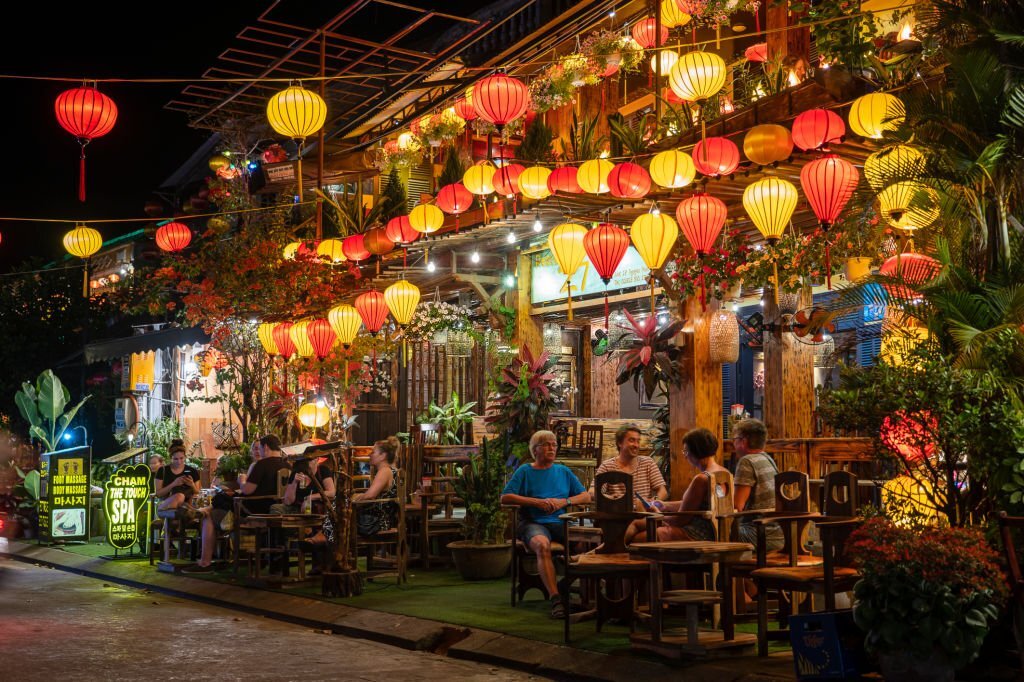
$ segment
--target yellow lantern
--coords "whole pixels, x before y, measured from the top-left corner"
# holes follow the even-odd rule
[[[332,308],[328,313],[328,321],[340,341],[345,348],[349,348],[359,331],[362,325],[362,319],[355,307],[347,304],[342,304]]]
[[[347,261],[342,249],[342,239],[324,239],[317,247],[317,254],[321,257],[333,263],[339,263]]]
[[[595,194],[600,194],[609,192],[608,177],[614,166],[611,162],[605,159],[596,159],[587,161],[580,165],[577,175],[577,182],[581,189],[588,193]]]
[[[880,139],[885,131],[894,130],[904,121],[905,111],[903,103],[895,96],[885,93],[876,92],[865,95],[855,100],[852,104],[848,119],[851,129],[857,134],[867,138]]]
[[[303,243],[295,241],[288,244],[283,248],[282,253],[283,258],[287,260],[293,260],[296,256],[299,249]]]
[[[330,416],[330,409],[318,401],[303,404],[299,409],[297,415],[300,422],[306,427],[314,430],[323,427],[329,422]]]
[[[442,227],[444,220],[444,213],[437,207],[430,204],[420,204],[413,208],[409,215],[409,222],[411,227],[418,232],[429,234],[435,232]]]
[[[796,187],[790,182],[773,176],[769,176],[750,184],[744,191],[742,199],[744,209],[766,240],[773,241],[781,237],[792,216],[797,204],[798,193]]]
[[[656,214],[646,213],[641,215],[633,222],[630,233],[631,241],[644,262],[650,270],[654,271],[660,269],[670,253],[678,237],[679,229],[675,220],[665,213]]]
[[[883,507],[895,525],[903,527],[911,525],[915,521],[923,521],[927,523],[935,523],[937,519],[936,503],[931,500],[939,496],[933,494],[934,489],[930,481],[923,478],[919,480],[907,475],[901,475],[885,482],[882,487],[881,500]],[[940,496],[937,501],[942,501]]]
[[[397,141],[398,147],[403,150],[407,150],[418,146],[415,136],[409,132],[403,132],[398,136]]]
[[[879,192],[878,197],[881,212],[891,226],[908,231],[929,226],[940,216],[939,199],[937,192],[918,181],[904,181],[892,184]]]
[[[659,185],[666,188],[681,188],[687,186],[693,181],[696,171],[693,161],[689,154],[676,150],[668,150],[659,153],[652,158],[649,169],[650,177]]]
[[[571,297],[571,277],[583,263],[586,253],[583,240],[588,230],[582,225],[571,223],[564,223],[553,228],[548,237],[548,245],[561,271],[566,277],[568,313],[568,319],[573,320]]]
[[[915,179],[921,176],[924,170],[925,159],[923,154],[917,149],[908,145],[900,144],[889,148],[876,151],[868,156],[864,163],[864,174],[869,184],[874,190],[878,191],[895,182]]]
[[[688,101],[703,101],[717,94],[725,86],[727,67],[723,59],[713,52],[693,51],[683,55],[669,71],[669,84],[673,91],[682,99]]]
[[[660,75],[667,76],[672,68],[679,59],[679,54],[675,51],[663,49],[655,55],[651,57],[650,63],[652,72],[658,73],[658,63],[660,60]]]
[[[267,103],[267,116],[271,126],[277,133],[297,140],[301,140],[319,131],[326,119],[326,103],[317,93],[303,88],[299,85],[292,85],[284,90],[273,95]]]
[[[743,150],[748,159],[759,165],[764,166],[787,159],[792,153],[794,144],[790,130],[783,126],[775,124],[764,124],[755,126],[748,131],[743,140]]]
[[[928,328],[914,325],[900,315],[893,318],[887,317],[887,326],[882,335],[879,359],[893,366],[902,366],[914,349],[929,338]]]
[[[271,356],[275,356],[281,354],[273,337],[273,333],[276,323],[264,323],[259,324],[257,330],[258,337],[266,353]]]
[[[470,167],[465,173],[463,177],[463,185],[473,194],[483,196],[491,194],[495,191],[493,184],[493,179],[496,169],[494,165],[485,161]]]
[[[548,186],[548,178],[551,173],[550,169],[540,166],[532,166],[525,169],[520,175],[518,180],[520,190],[524,197],[539,200],[550,196],[551,192]]]
[[[684,26],[691,21],[691,16],[683,11],[675,0],[664,0],[660,3],[661,21],[662,26],[668,28],[672,28]]]
[[[102,246],[103,241],[100,233],[95,229],[82,225],[77,225],[74,229],[66,233],[63,238],[63,243],[64,247],[68,253],[79,258],[86,259],[95,254]]]
[[[396,282],[386,288],[384,292],[385,303],[397,323],[402,326],[408,325],[412,318],[420,298],[420,289],[413,284],[404,279]]]
[[[293,324],[289,332],[290,337],[295,347],[296,353],[302,357],[312,357],[314,354],[314,349],[308,335],[307,329],[310,323],[310,320],[303,320]]]

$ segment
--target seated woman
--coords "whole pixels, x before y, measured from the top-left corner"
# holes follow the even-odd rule
[[[364,500],[397,500],[399,469],[394,465],[401,444],[395,436],[375,442],[370,458],[371,471],[373,477],[370,485],[364,492],[353,494],[353,501]],[[394,527],[398,520],[397,502],[358,506],[356,514],[357,533],[362,536],[371,536]],[[329,514],[324,520],[323,535],[319,534],[310,539],[313,544],[334,543],[335,530]]]
[[[683,437],[683,453],[689,463],[701,472],[692,479],[681,500],[652,504],[656,508],[667,512],[678,511],[708,511],[709,492],[713,484],[711,473],[728,471],[714,460],[719,445],[717,439],[708,429],[698,428],[690,431]],[[693,541],[714,540],[716,536],[715,529],[712,521],[705,518],[670,517],[662,522],[657,531],[657,541]],[[626,536],[627,542],[646,540],[643,523],[635,522]]]
[[[310,474],[311,465],[317,460],[312,461],[306,460],[298,460],[293,464],[292,471],[283,495],[283,504],[273,504],[270,508],[270,514],[287,514],[302,513],[307,506],[311,509],[312,503],[321,501],[321,495],[313,482],[313,478]],[[325,464],[318,464],[314,476],[323,488],[324,494],[328,500],[333,500],[335,496],[335,487],[333,474],[329,466]]]
[[[155,494],[162,499],[157,508],[160,511],[180,508],[194,496],[199,490],[199,472],[186,464],[185,447],[182,440],[176,439],[171,442],[169,449],[171,464],[161,467],[156,476]]]

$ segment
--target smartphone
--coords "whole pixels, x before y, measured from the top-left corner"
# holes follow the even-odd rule
[[[656,511],[654,507],[645,499],[644,499],[639,492],[634,493],[636,497],[641,503],[644,508],[648,511]]]

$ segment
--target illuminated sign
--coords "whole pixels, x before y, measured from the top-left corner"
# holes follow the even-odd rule
[[[145,542],[149,521],[147,507],[151,490],[150,485],[152,471],[146,464],[125,465],[117,469],[107,483],[103,498],[103,507],[107,522],[107,542],[114,547],[120,549],[127,549],[138,543]]]
[[[550,250],[544,250],[531,255],[531,303],[536,305],[566,298],[566,277],[561,272]],[[611,292],[621,289],[647,285],[649,270],[634,247],[630,246],[607,288]],[[606,287],[588,259],[584,259],[583,264],[571,278],[573,297],[595,294],[602,294]]]
[[[39,529],[41,538],[49,540],[89,540],[89,525],[88,521],[90,488],[91,448],[86,445],[43,454],[40,459]]]

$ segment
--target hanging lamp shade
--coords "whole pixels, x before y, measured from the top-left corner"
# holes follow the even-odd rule
[[[326,405],[322,405],[319,401],[304,403],[298,410],[297,416],[301,424],[307,428],[312,429],[322,428],[329,422],[330,416],[330,410]]]
[[[404,279],[396,282],[387,287],[384,292],[385,303],[397,323],[401,326],[408,325],[414,314],[421,296],[419,288]]]
[[[654,214],[646,213],[641,215],[633,222],[630,232],[631,241],[644,262],[650,270],[654,271],[660,269],[670,254],[678,236],[679,229],[675,220],[666,214]]]
[[[720,310],[712,315],[709,330],[709,360],[714,363],[733,363],[738,361],[740,348],[739,337],[739,325],[735,312]]]
[[[857,134],[867,138],[880,139],[886,130],[894,130],[904,121],[905,109],[901,99],[887,93],[875,92],[858,98],[852,103],[848,119],[851,129]]]
[[[773,241],[781,237],[792,216],[796,206],[798,195],[796,187],[790,182],[773,176],[769,176],[750,184],[744,191],[742,199],[744,208],[754,224],[765,239]]]
[[[413,208],[409,215],[409,222],[412,228],[418,232],[424,234],[430,234],[440,229],[444,222],[444,214],[438,207],[430,204],[420,204]]]
[[[649,171],[652,180],[663,188],[681,188],[687,186],[693,181],[696,171],[693,160],[688,153],[675,150],[668,150],[659,153],[652,158]]]
[[[384,325],[389,311],[383,294],[374,289],[360,295],[355,301],[355,307],[364,325],[371,334],[376,335]]]
[[[584,245],[584,237],[587,233],[587,229],[583,225],[572,223],[563,223],[552,229],[548,236],[548,245],[562,273],[570,278],[582,264],[586,253]]]
[[[662,0],[660,4],[661,22],[663,27],[674,28],[684,26],[690,22],[692,18],[690,14],[686,13],[675,0]]]
[[[927,255],[911,252],[896,255],[889,258],[882,264],[879,270],[880,274],[891,277],[900,277],[912,286],[919,287],[934,278],[941,268],[941,262]]]
[[[676,95],[686,101],[699,102],[716,95],[724,87],[728,69],[723,59],[713,52],[693,51],[683,55],[669,71],[669,85]]]
[[[343,346],[348,349],[357,335],[362,324],[362,319],[355,307],[345,304],[341,304],[329,310],[327,319]]]
[[[609,192],[608,178],[615,165],[604,159],[596,159],[587,161],[580,165],[577,174],[577,182],[583,191],[592,194],[600,194]]]
[[[859,173],[854,165],[835,154],[828,154],[804,165],[801,171],[800,178],[802,189],[822,227],[827,230],[838,218],[841,212],[853,194],[859,180]]]
[[[510,198],[520,192],[519,179],[526,167],[515,163],[510,163],[502,166],[496,170],[493,179],[493,184],[495,192],[502,196]]]
[[[484,196],[489,195],[495,192],[494,181],[496,170],[495,166],[489,162],[485,161],[469,167],[464,174],[462,183],[469,192],[474,195]]]
[[[294,345],[295,352],[301,357],[312,357],[315,351],[312,343],[309,338],[308,329],[311,320],[301,320],[292,324],[289,334]]]
[[[291,358],[296,352],[295,345],[291,337],[291,330],[293,323],[289,321],[276,323],[272,331],[272,335],[274,343],[280,355],[287,360]]]
[[[656,45],[663,45],[668,41],[669,35],[668,27],[664,24],[661,25],[660,42],[658,39],[657,20],[651,16],[635,23],[631,29],[631,34],[633,38],[642,48],[647,49],[654,47]]]
[[[626,253],[629,245],[629,234],[622,228],[610,223],[603,223],[585,233],[583,240],[583,244],[586,254],[598,275],[607,286]]]
[[[839,115],[832,111],[818,108],[805,111],[798,115],[795,119],[792,126],[792,135],[793,143],[803,151],[820,150],[827,150],[830,144],[841,142],[846,132],[845,125]]]
[[[297,85],[292,85],[270,97],[267,106],[267,117],[271,126],[278,134],[298,140],[302,140],[318,132],[325,122],[327,109],[325,102],[317,93]]]
[[[757,63],[762,63],[767,61],[768,57],[768,50],[767,43],[757,43],[747,48],[744,53],[744,57],[750,62]]]
[[[343,253],[347,259],[356,262],[367,259],[371,254],[365,246],[365,234],[355,234],[347,237],[343,240]]]
[[[390,252],[394,249],[395,244],[387,235],[386,229],[383,226],[369,229],[365,234],[364,239],[364,248],[372,255],[380,256]]]
[[[63,244],[66,251],[70,254],[79,258],[86,259],[97,253],[102,246],[103,242],[101,234],[95,229],[83,225],[79,225],[65,234],[63,238]]]
[[[62,92],[55,101],[55,111],[58,122],[64,129],[75,137],[81,147],[79,170],[78,199],[84,203],[86,197],[85,170],[85,147],[89,142],[110,132],[117,121],[118,109],[113,100],[99,91],[96,87],[87,87],[83,86]]]
[[[789,129],[777,124],[763,124],[752,127],[746,134],[743,141],[743,151],[747,158],[758,165],[765,166],[787,159],[792,154],[794,145],[793,139]]]
[[[327,319],[321,318],[317,318],[309,322],[306,328],[306,333],[311,344],[315,355],[319,361],[324,360],[337,340],[337,336],[335,332]]]
[[[472,88],[467,88],[465,95],[456,99],[453,106],[456,114],[467,122],[473,121],[479,116],[473,104],[472,92]]]
[[[301,242],[296,241],[286,244],[282,251],[282,257],[287,260],[294,260],[299,251],[300,248],[305,245]]]
[[[878,197],[881,212],[891,226],[905,230],[912,230],[927,227],[937,220],[940,214],[939,197],[936,191],[918,181],[904,181],[892,184],[879,192]]]
[[[437,195],[436,206],[449,215],[458,215],[466,211],[471,207],[473,200],[473,196],[469,190],[460,182],[447,185],[441,188]]]
[[[335,264],[343,262],[347,260],[343,248],[343,240],[332,238],[323,240],[317,246],[316,253],[323,259]]]
[[[393,218],[389,220],[385,227],[385,231],[389,239],[396,244],[408,244],[414,242],[421,236],[421,233],[413,228],[408,215],[401,215]]]
[[[191,241],[192,235],[190,228],[185,224],[175,221],[163,225],[157,229],[155,237],[157,246],[162,250],[168,252],[177,252],[182,250],[188,246]]]
[[[734,172],[739,165],[740,157],[738,146],[726,137],[709,137],[704,140],[698,141],[693,150],[692,157],[696,170],[705,176],[716,177],[728,175]]]
[[[922,152],[909,145],[899,144],[891,147],[874,152],[865,159],[864,166],[864,175],[872,189],[879,191],[893,183],[918,179],[924,173],[925,158]]]
[[[578,182],[578,169],[574,166],[569,165],[556,168],[552,171],[548,178],[548,187],[551,193],[555,193],[559,192],[573,194],[584,193]]]
[[[277,324],[264,322],[259,324],[257,328],[257,335],[260,342],[266,353],[272,357],[280,354],[279,350],[274,339],[274,330]]]
[[[677,52],[663,49],[651,57],[650,64],[652,72],[659,73],[658,68],[660,61],[660,74],[664,75],[668,75],[672,67],[676,64],[680,57]]]
[[[723,228],[727,217],[727,207],[721,200],[704,192],[700,192],[691,197],[682,200],[677,207],[676,216],[679,226],[687,240],[698,255],[704,255],[711,251]]]
[[[631,199],[638,199],[647,195],[651,187],[651,178],[647,171],[640,165],[630,162],[624,162],[614,166],[608,176],[608,185],[611,195],[618,198]]]
[[[518,179],[519,189],[525,197],[537,200],[548,197],[551,193],[548,187],[548,179],[551,174],[551,170],[541,166],[533,166],[527,168],[520,174]]]
[[[527,86],[521,81],[506,74],[499,70],[496,74],[483,78],[474,85],[472,98],[474,108],[479,117],[495,125],[500,133],[505,125],[526,113],[529,103],[529,94]]]

